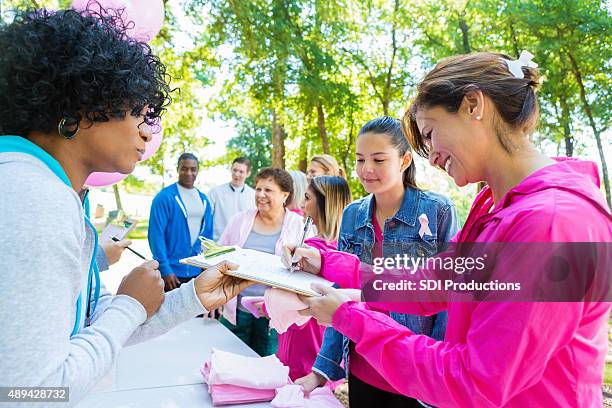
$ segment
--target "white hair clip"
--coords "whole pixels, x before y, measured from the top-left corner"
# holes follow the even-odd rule
[[[508,60],[504,58],[503,60],[507,65],[510,72],[513,76],[520,79],[524,79],[524,74],[521,67],[529,67],[534,68],[538,67],[538,64],[532,61],[534,55],[527,51],[522,51],[518,59],[516,60]]]

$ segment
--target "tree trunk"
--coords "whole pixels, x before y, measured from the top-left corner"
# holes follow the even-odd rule
[[[301,139],[299,155],[298,169],[303,172],[305,173],[307,172],[308,160],[308,138],[306,137],[302,137]]]
[[[349,168],[348,164],[351,151],[351,147],[353,146],[353,142],[354,138],[353,134],[355,130],[355,123],[352,109],[349,115],[350,119],[349,124],[350,122],[348,133],[348,140],[346,144],[345,143],[346,148],[344,153],[342,157],[342,162],[344,167],[345,175],[348,180],[349,176]]]
[[[512,18],[509,24],[510,32],[512,39],[512,44],[515,55],[517,59],[520,54],[520,48],[518,43],[517,34],[514,26],[514,22]]]
[[[469,41],[469,28],[466,21],[465,20],[465,15],[464,13],[460,16],[459,23],[459,27],[461,31],[462,35],[462,38],[463,50],[465,54],[471,53],[471,47]]]
[[[565,153],[567,157],[572,157],[574,149],[574,139],[571,133],[570,122],[571,121],[569,107],[566,100],[563,94],[560,99],[561,111],[561,119],[560,123],[562,124],[564,135],[565,149]]]
[[[600,130],[598,130],[594,120],[591,108],[586,98],[586,93],[582,79],[581,72],[573,55],[569,50],[566,53],[570,61],[574,75],[579,86],[581,100],[583,104],[583,107],[588,118],[596,140],[601,162],[603,179],[605,190],[607,203],[609,207],[612,207],[612,200],[609,180],[606,161],[601,140]]]
[[[285,168],[285,151],[284,140],[286,135],[282,124],[279,123],[277,115],[275,110],[273,111],[272,134],[272,166],[274,167]]]
[[[325,122],[325,115],[322,103],[319,99],[317,106],[317,120],[318,132],[321,139],[324,154],[330,154],[329,142],[326,129]]]
[[[116,203],[116,208],[118,211],[122,211],[123,209],[120,195],[119,191],[118,186],[117,184],[114,184],[113,187]]]
[[[395,60],[397,53],[398,49],[396,37],[398,14],[400,5],[399,0],[395,0],[394,6],[393,23],[391,33],[391,40],[392,52],[390,61],[388,69],[386,75],[385,83],[385,87],[383,90],[383,98],[382,102],[383,108],[383,114],[388,117],[389,113],[389,108],[392,94],[392,90],[393,80],[392,81]]]

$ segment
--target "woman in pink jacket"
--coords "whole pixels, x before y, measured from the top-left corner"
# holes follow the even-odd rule
[[[293,181],[288,172],[282,169],[269,167],[262,170],[255,177],[255,191],[256,209],[242,212],[235,215],[228,223],[218,243],[224,245],[237,245],[241,247],[280,255],[284,244],[299,242],[304,226],[302,217],[286,209],[286,205],[291,202],[293,194]],[[236,298],[229,301],[223,308],[223,317],[219,320],[245,343],[263,357],[277,352],[277,334],[274,330],[269,328],[269,321],[264,318],[256,318],[240,305],[240,299],[244,296],[261,296],[268,286],[257,284],[247,289]]]
[[[610,311],[610,302],[459,302],[460,293],[450,292],[439,302],[376,303],[374,307],[406,313],[430,314],[448,309],[448,324],[444,341],[437,341],[422,335],[416,335],[384,314],[371,310],[368,304],[350,301],[341,291],[320,287],[323,297],[303,299],[311,306],[306,313],[314,315],[320,323],[331,325],[356,343],[356,349],[398,391],[438,407],[593,407],[602,405],[603,366],[607,345],[607,323]],[[476,53],[443,59],[419,84],[416,98],[402,121],[406,136],[416,151],[429,158],[430,164],[445,170],[459,186],[484,181],[488,184],[476,198],[463,228],[453,240],[459,243],[555,243],[588,242],[606,252],[612,237],[612,217],[599,189],[598,171],[594,163],[571,159],[551,159],[537,151],[528,139],[539,118],[535,92],[540,82],[539,73],[526,52],[516,61],[497,53]],[[334,251],[320,255],[315,251],[296,250],[306,270],[316,271],[346,287],[359,287],[359,261],[351,255]],[[521,270],[521,257],[515,257],[516,271],[540,279],[546,257],[544,253],[541,261]]]

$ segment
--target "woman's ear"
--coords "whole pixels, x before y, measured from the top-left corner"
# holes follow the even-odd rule
[[[412,163],[413,157],[412,153],[411,151],[407,151],[404,155],[401,167],[401,172],[403,172],[409,168]]]
[[[483,119],[484,109],[484,95],[481,90],[476,89],[466,93],[463,98],[460,109],[460,111],[469,117],[469,119],[479,121]]]

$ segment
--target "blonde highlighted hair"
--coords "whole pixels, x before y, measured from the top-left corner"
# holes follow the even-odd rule
[[[317,203],[317,210],[318,230],[320,235],[328,242],[337,241],[342,220],[343,209],[350,204],[352,200],[350,189],[345,179],[338,176],[329,176],[325,175],[313,177],[308,187],[314,192]]]
[[[321,166],[325,171],[326,175],[338,176],[346,179],[346,174],[343,168],[339,166],[338,162],[333,156],[326,154],[319,154],[321,155],[316,155],[312,157],[311,162],[315,162]]]

